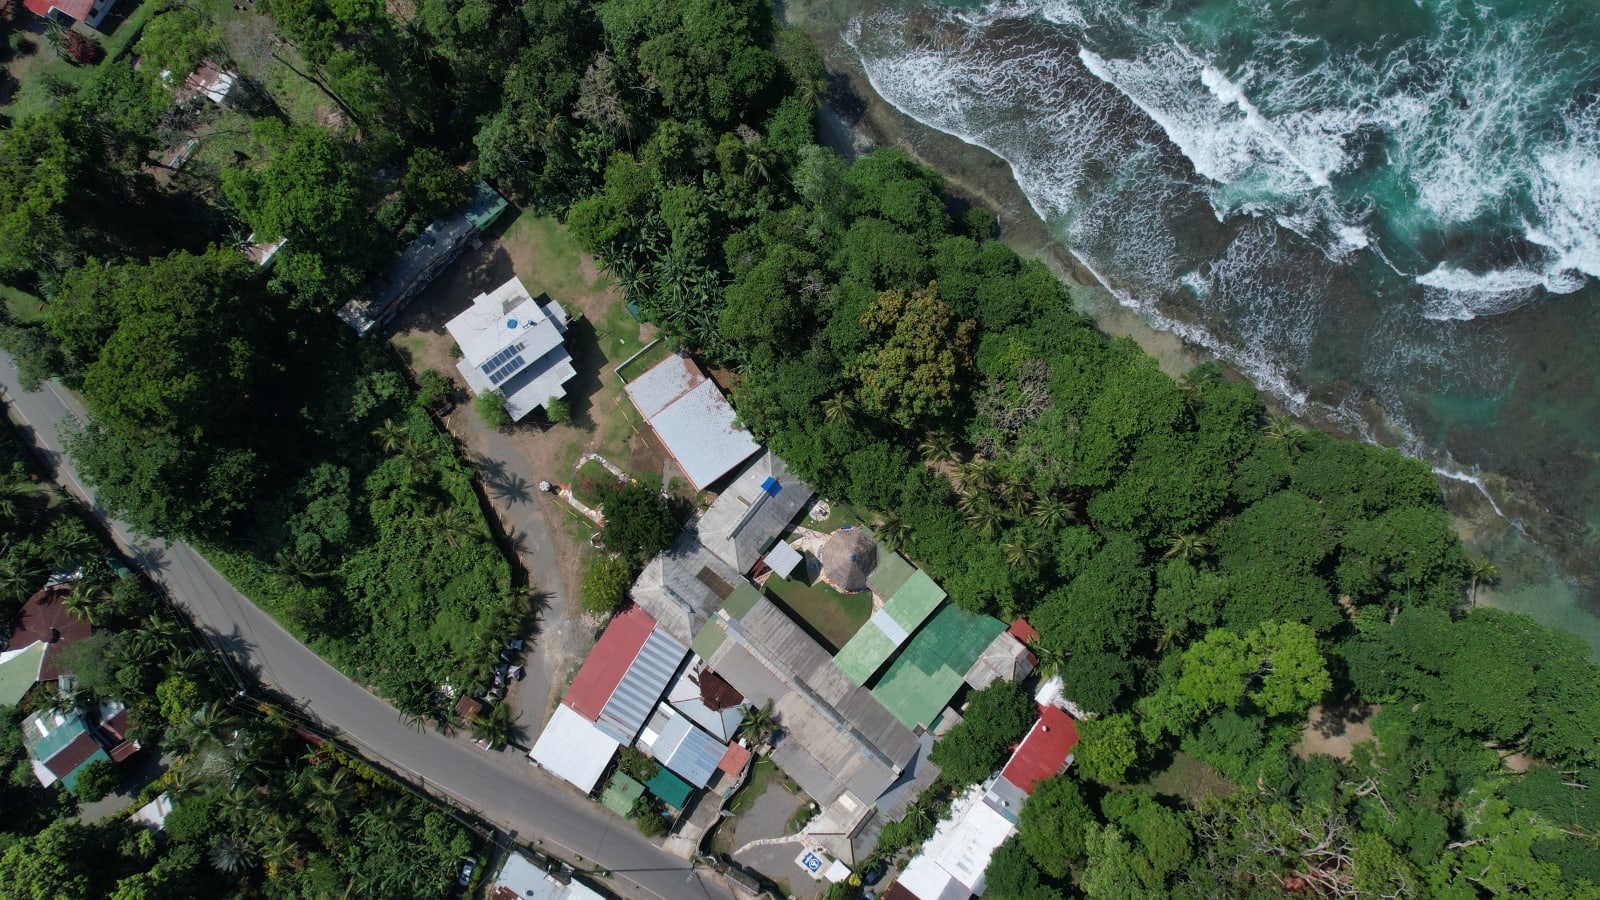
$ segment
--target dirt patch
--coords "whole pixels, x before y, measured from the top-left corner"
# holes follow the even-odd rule
[[[1322,754],[1349,761],[1352,757],[1352,748],[1357,743],[1374,739],[1369,719],[1381,708],[1377,705],[1356,703],[1351,697],[1337,706],[1326,707],[1318,705],[1312,708],[1300,740],[1291,750],[1303,759],[1313,754]]]

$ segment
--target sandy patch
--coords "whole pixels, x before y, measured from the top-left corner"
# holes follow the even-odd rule
[[[1376,705],[1347,702],[1335,707],[1314,706],[1310,713],[1300,741],[1291,748],[1296,755],[1305,758],[1313,754],[1323,754],[1349,761],[1354,744],[1374,739],[1369,719],[1381,708]]]

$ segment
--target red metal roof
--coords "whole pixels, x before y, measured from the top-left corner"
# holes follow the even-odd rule
[[[1017,618],[1006,631],[1024,644],[1029,644],[1038,639],[1038,633],[1025,619]]]
[[[57,778],[64,778],[81,766],[102,748],[88,731],[84,731],[76,736],[73,740],[43,763]]]
[[[93,6],[93,0],[24,0],[24,7],[42,17],[48,17],[52,8],[56,9],[77,21],[87,21]]]
[[[752,752],[736,743],[728,744],[728,748],[718,765],[718,769],[732,777],[738,777],[742,772],[745,765],[752,756]]]
[[[574,679],[562,702],[591,722],[597,721],[607,702],[637,656],[656,624],[656,620],[639,607],[630,603],[614,617]]]
[[[1074,721],[1070,715],[1055,706],[1041,706],[1038,720],[1002,770],[1001,776],[1026,794],[1031,792],[1036,782],[1055,776],[1061,772],[1078,740]]]
[[[62,601],[70,592],[70,587],[59,586],[39,591],[29,598],[20,611],[10,642],[10,649],[22,649],[36,642],[43,642],[47,645],[39,677],[41,681],[56,680],[60,675],[57,658],[62,649],[90,636],[92,629],[89,624],[68,611]]]

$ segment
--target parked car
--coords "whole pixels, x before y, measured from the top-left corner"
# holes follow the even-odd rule
[[[516,656],[512,650],[507,649],[505,650],[501,650],[498,655],[501,662],[509,664],[515,661]]]
[[[526,672],[525,667],[518,665],[513,665],[508,671],[509,677],[518,681],[523,680],[526,676]]]
[[[476,866],[476,859],[472,857],[467,857],[464,861],[457,879],[457,884],[462,887],[466,887],[470,885]]]
[[[508,646],[508,649],[515,652],[520,652],[524,649],[525,645],[524,639],[518,638],[511,641]]]

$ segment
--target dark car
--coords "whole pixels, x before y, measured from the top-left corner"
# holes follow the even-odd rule
[[[470,885],[476,866],[476,859],[472,857],[467,857],[464,861],[457,879],[458,886],[465,887]]]

